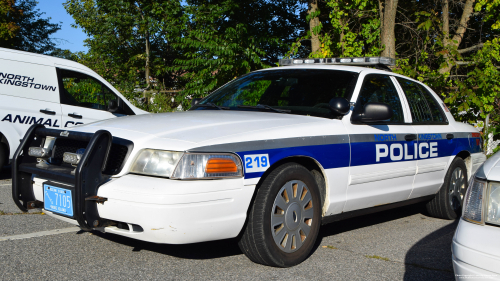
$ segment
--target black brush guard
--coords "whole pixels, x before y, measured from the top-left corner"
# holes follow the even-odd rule
[[[113,140],[111,133],[105,130],[100,130],[94,133],[89,133],[49,129],[38,123],[30,127],[15,153],[12,162],[12,194],[14,202],[25,213],[29,209],[42,207],[41,202],[36,201],[33,190],[32,175],[56,182],[65,183],[64,187],[73,191],[73,217],[83,230],[89,231],[96,227],[112,226],[113,222],[100,218],[97,209],[97,204],[102,203],[106,199],[97,197],[97,188],[109,179],[111,175],[103,174]],[[70,173],[74,168],[52,165],[48,168],[37,168],[37,158],[28,155],[29,147],[39,147],[46,136],[84,141],[88,142],[85,152],[75,170],[74,174]]]

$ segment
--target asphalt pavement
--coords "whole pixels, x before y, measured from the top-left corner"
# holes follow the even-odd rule
[[[451,258],[451,243],[457,222],[435,219],[427,216],[423,204],[414,205],[333,223],[322,227],[315,250],[307,260],[292,268],[275,268],[254,264],[241,253],[235,239],[185,245],[168,245],[143,242],[115,235],[97,232],[84,232],[67,223],[55,219],[36,210],[24,215],[12,201],[10,175],[8,170],[0,173],[0,280],[75,280],[86,279],[137,280],[454,280]]]

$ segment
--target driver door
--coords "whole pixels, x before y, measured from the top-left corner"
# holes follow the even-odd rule
[[[58,73],[62,116],[62,128],[74,126],[116,117],[124,114],[112,113],[108,111],[108,102],[113,99],[118,100],[118,98],[104,85],[98,80],[86,74],[75,71],[63,69],[58,69]]]

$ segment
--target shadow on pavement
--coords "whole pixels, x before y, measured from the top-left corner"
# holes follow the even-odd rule
[[[445,226],[437,230],[426,236],[410,248],[405,257],[405,273],[404,280],[455,280],[453,271],[451,247],[453,236],[458,224],[458,219],[453,223]]]
[[[144,250],[181,258],[190,259],[201,259],[199,260],[218,258],[238,255],[242,254],[237,244],[237,239],[231,239],[207,242],[181,245],[164,244],[160,244],[145,242],[117,235],[98,232],[93,232],[93,234],[108,240],[128,246],[133,248],[132,251],[137,252]]]

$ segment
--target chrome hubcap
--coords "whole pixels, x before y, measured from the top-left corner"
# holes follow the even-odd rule
[[[312,221],[314,215],[312,197],[306,184],[299,180],[295,180],[286,183],[280,190],[277,195],[274,202],[271,217],[271,229],[274,241],[278,247],[283,251],[289,253],[293,252],[299,249],[307,238],[311,229]]]
[[[454,211],[458,211],[461,208],[463,201],[466,189],[466,181],[465,176],[461,168],[458,167],[454,169],[452,174],[449,186],[449,200],[452,207]]]

